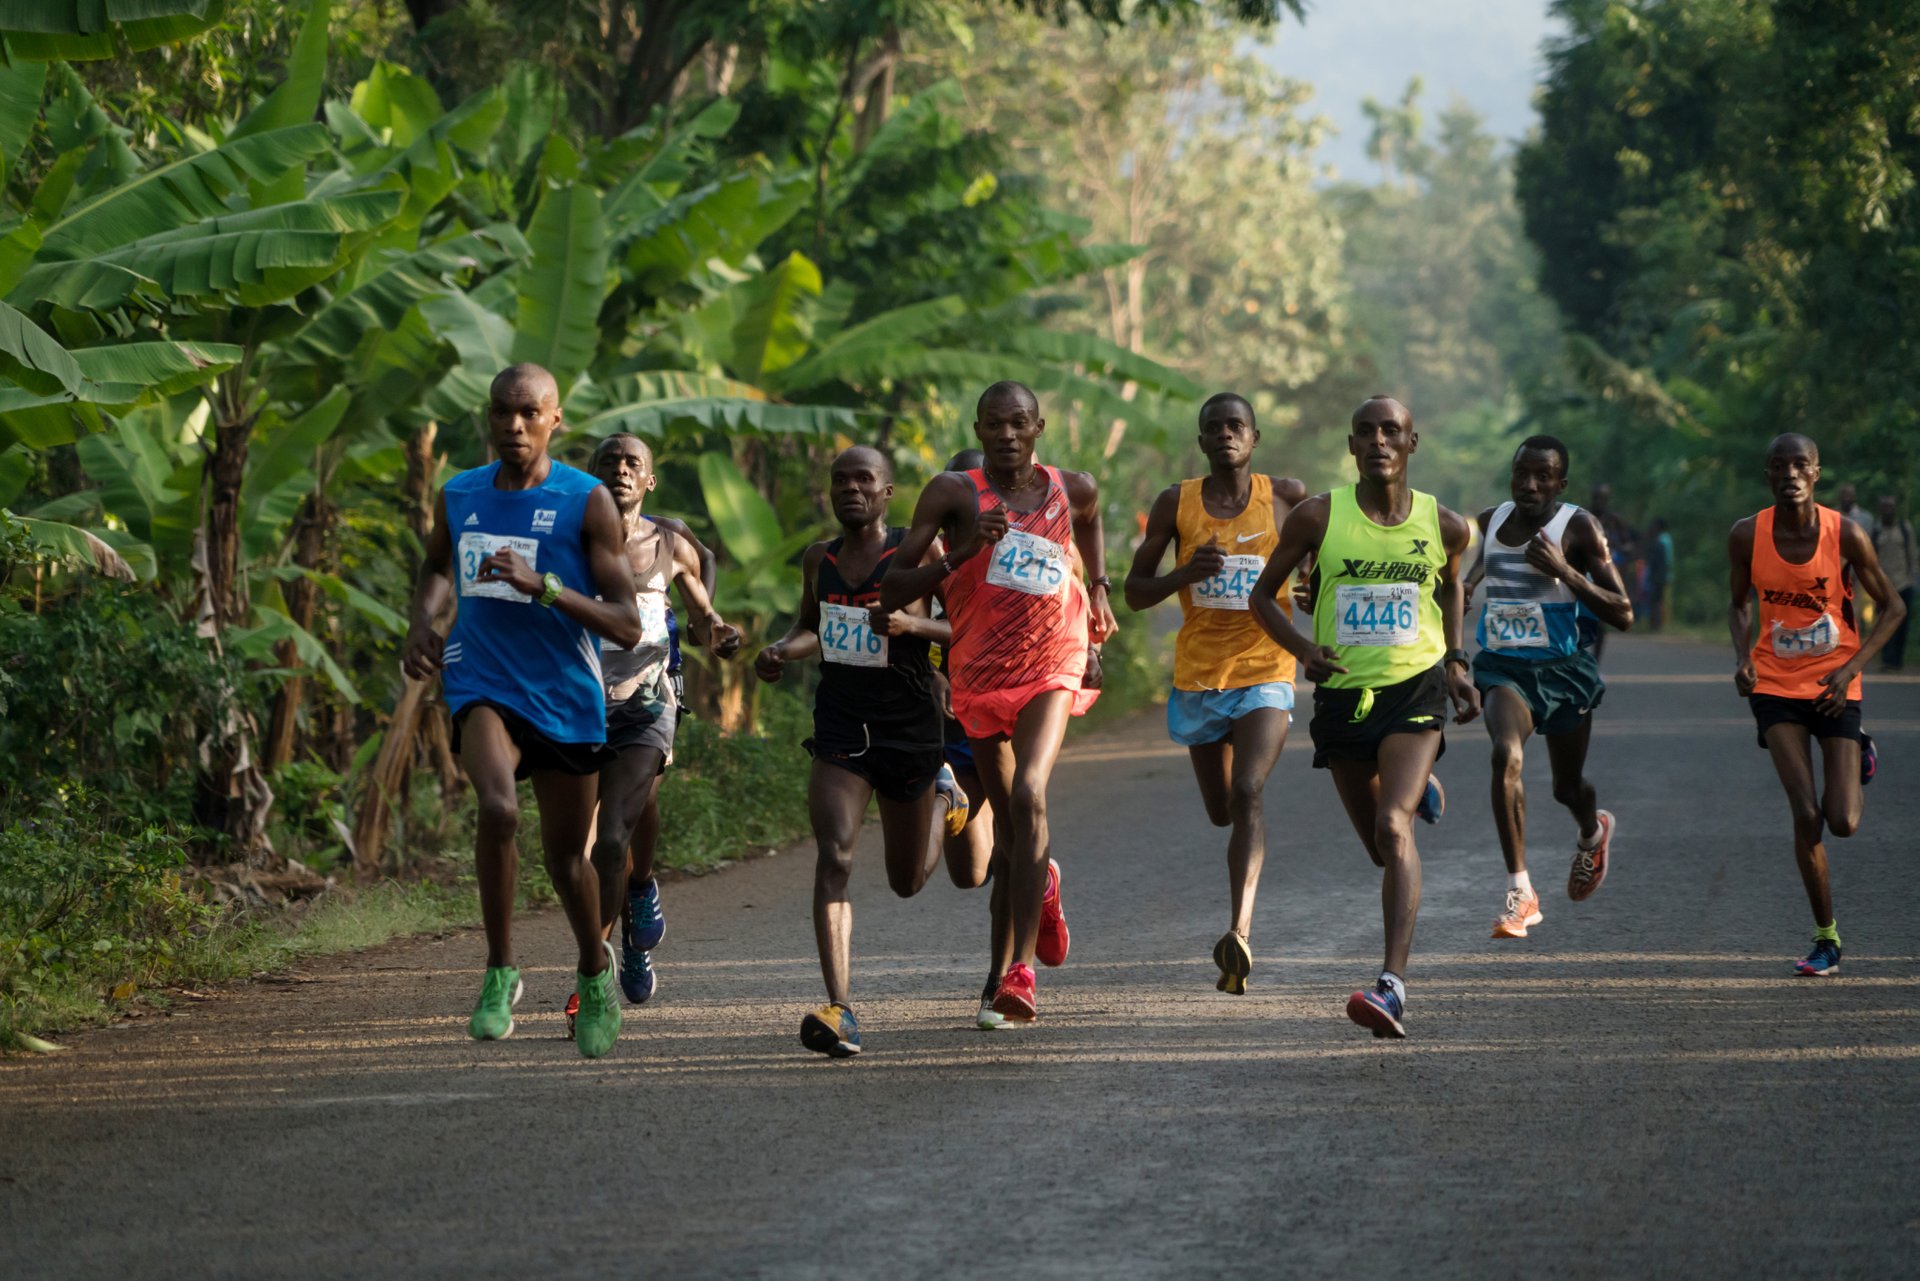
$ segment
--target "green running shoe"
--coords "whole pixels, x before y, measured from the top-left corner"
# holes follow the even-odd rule
[[[597,1058],[606,1054],[618,1038],[622,1022],[620,994],[616,986],[617,962],[611,942],[604,942],[608,965],[597,975],[577,974],[577,992],[579,999],[579,1009],[575,1024],[575,1040],[582,1058]]]
[[[508,1038],[515,1028],[511,1010],[523,993],[523,984],[517,967],[488,967],[485,973],[482,992],[469,1021],[469,1035],[476,1040],[496,1040]]]

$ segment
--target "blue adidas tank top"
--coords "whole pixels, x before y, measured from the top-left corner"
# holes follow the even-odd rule
[[[499,583],[477,581],[478,565],[499,546],[512,547],[540,573],[554,572],[575,591],[596,594],[581,535],[587,498],[602,482],[587,473],[554,460],[544,484],[528,490],[500,490],[493,486],[499,462],[458,474],[443,487],[449,532],[453,546],[458,615],[444,646],[443,690],[451,714],[476,701],[496,702],[520,715],[539,733],[557,743],[601,744],[605,741],[605,703],[597,641],[583,625]]]
[[[1526,560],[1524,547],[1507,547],[1496,536],[1515,508],[1510,500],[1495,509],[1483,542],[1485,599],[1476,634],[1480,646],[1504,658],[1525,661],[1553,661],[1592,647],[1597,637],[1597,619],[1564,583],[1536,570]],[[1565,502],[1542,530],[1550,541],[1563,545],[1567,526],[1582,509]]]

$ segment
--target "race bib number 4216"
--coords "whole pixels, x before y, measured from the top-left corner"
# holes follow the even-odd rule
[[[1067,578],[1067,559],[1062,548],[1050,540],[1027,531],[1010,528],[990,550],[991,559],[986,578],[987,583],[1032,595],[1049,596],[1061,590]]]
[[[535,538],[497,535],[468,530],[461,534],[457,547],[460,596],[493,598],[525,603],[532,598],[515,590],[505,582],[479,580],[477,576],[482,562],[495,551],[505,548],[513,550],[537,572],[539,543]]]
[[[1244,611],[1249,610],[1252,591],[1265,563],[1261,556],[1227,556],[1220,572],[1194,585],[1192,592],[1193,603],[1197,608]]]
[[[822,603],[819,636],[822,661],[857,667],[886,667],[889,661],[888,638],[874,632],[871,627],[870,611],[866,608],[833,603]]]
[[[1417,610],[1420,584],[1402,582],[1378,584],[1338,584],[1335,590],[1336,618],[1336,644],[1342,646],[1400,646],[1413,644],[1419,636]]]

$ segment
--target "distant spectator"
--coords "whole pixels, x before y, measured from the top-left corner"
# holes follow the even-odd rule
[[[1841,515],[1859,525],[1872,537],[1878,533],[1878,525],[1873,515],[1857,503],[1857,493],[1855,485],[1851,483],[1842,483],[1835,492],[1835,507]]]
[[[1644,605],[1650,631],[1658,632],[1662,629],[1665,618],[1667,597],[1672,580],[1675,551],[1673,540],[1664,517],[1655,517],[1649,525],[1649,540],[1646,561],[1646,593]]]
[[[1894,495],[1882,495],[1878,503],[1878,517],[1874,539],[1876,555],[1893,588],[1907,605],[1910,618],[1917,573],[1920,569],[1916,556],[1914,526],[1899,514]],[[1903,618],[1881,653],[1882,670],[1897,671],[1902,669],[1909,620]]]

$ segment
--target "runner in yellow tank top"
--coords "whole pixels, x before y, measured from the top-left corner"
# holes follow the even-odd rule
[[[1431,784],[1431,770],[1444,746],[1442,728],[1450,696],[1461,724],[1479,715],[1479,699],[1462,645],[1463,596],[1460,560],[1469,544],[1469,522],[1408,485],[1407,464],[1419,441],[1407,408],[1387,396],[1365,401],[1352,417],[1349,446],[1360,476],[1354,487],[1312,497],[1293,510],[1254,589],[1252,608],[1263,628],[1302,662],[1305,675],[1316,683],[1312,734],[1316,767],[1330,767],[1339,795],[1371,859],[1384,869],[1385,966],[1375,988],[1351,994],[1348,1016],[1380,1037],[1404,1037],[1405,971],[1420,899],[1421,871],[1411,822]],[[1275,598],[1284,583],[1308,555],[1316,555],[1314,637],[1299,631]]]
[[[1188,748],[1209,820],[1217,827],[1233,826],[1227,852],[1231,906],[1230,930],[1214,946],[1219,991],[1243,995],[1252,960],[1249,941],[1254,897],[1265,851],[1262,793],[1284,744],[1293,706],[1294,658],[1263,632],[1249,610],[1251,590],[1289,512],[1307,494],[1301,481],[1251,473],[1251,455],[1260,438],[1253,410],[1244,398],[1225,391],[1210,398],[1200,411],[1198,445],[1211,464],[1210,475],[1171,485],[1156,498],[1124,589],[1129,608],[1143,611],[1178,593],[1184,620],[1176,642],[1174,685],[1167,707],[1170,735]],[[1176,567],[1164,576],[1158,571],[1170,542],[1175,544]]]

